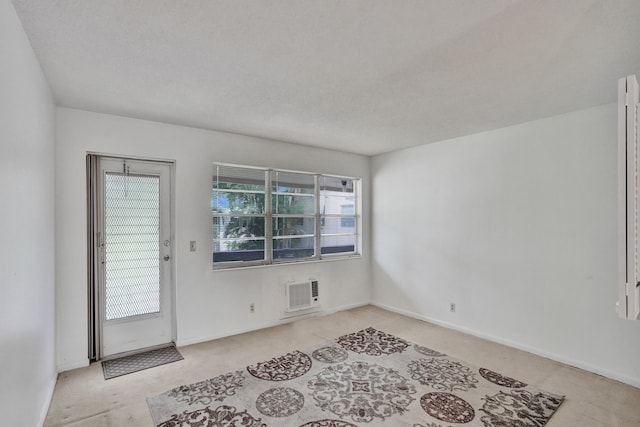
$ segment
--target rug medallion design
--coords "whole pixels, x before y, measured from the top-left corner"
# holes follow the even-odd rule
[[[405,426],[415,427],[496,426],[543,427],[563,401],[564,397],[539,390],[523,382],[485,368],[479,368],[435,350],[409,342],[373,328],[367,328],[305,351],[297,350],[239,370],[189,385],[181,386],[146,400],[157,427],[210,427],[239,426],[260,427],[273,426],[312,427]]]

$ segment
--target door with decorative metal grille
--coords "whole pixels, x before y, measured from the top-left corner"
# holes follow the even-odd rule
[[[98,193],[99,266],[99,285],[98,294],[101,328],[101,356],[103,357],[168,343],[173,339],[171,276],[172,267],[170,201],[171,165],[164,163],[108,158],[101,158],[99,164]]]

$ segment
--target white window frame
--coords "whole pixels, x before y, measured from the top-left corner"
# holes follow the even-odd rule
[[[618,314],[621,318],[633,320],[640,320],[640,234],[640,216],[640,149],[638,145],[639,97],[639,88],[635,75],[631,75],[619,80],[618,101],[618,189],[619,210],[618,221],[618,297],[617,308]]]
[[[216,167],[226,167],[243,168],[249,170],[257,170],[265,172],[265,188],[264,192],[265,200],[265,214],[234,214],[214,212],[212,207],[212,219],[219,217],[264,217],[265,224],[264,231],[264,260],[215,261],[215,256],[213,243],[222,240],[212,235],[212,264],[214,270],[266,266],[319,261],[352,258],[361,256],[362,233],[362,219],[361,178],[355,177],[279,169],[265,168],[243,165],[215,162],[213,164],[214,180]],[[273,176],[278,172],[292,174],[299,174],[313,176],[314,187],[315,207],[313,214],[279,214],[272,211],[272,197],[281,194],[291,195],[291,193],[280,193],[272,191]],[[314,219],[314,233],[309,235],[296,235],[296,237],[314,237],[314,255],[309,257],[275,259],[273,255],[273,241],[278,239],[288,237],[273,236],[272,227],[273,218],[285,218],[288,217],[308,217]],[[353,181],[354,215],[321,214],[320,209],[320,197],[321,189],[319,184],[321,177],[328,177]],[[354,251],[322,254],[322,236],[354,235]],[[327,218],[334,217],[353,217],[355,222],[354,233],[323,234],[321,228],[321,221],[323,217]],[[212,188],[212,202],[216,190]]]

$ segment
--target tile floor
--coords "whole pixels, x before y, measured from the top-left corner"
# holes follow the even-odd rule
[[[292,323],[221,339],[179,348],[185,360],[105,381],[99,363],[83,368],[60,374],[44,426],[136,426],[151,427],[153,423],[145,401],[146,397],[158,394],[180,385],[199,381],[300,348],[306,347],[371,326],[421,345],[427,346],[473,364],[485,366],[553,393],[566,395],[566,399],[547,425],[549,427],[619,427],[640,426],[640,389],[528,353],[371,306],[366,306],[325,316],[309,318]]]

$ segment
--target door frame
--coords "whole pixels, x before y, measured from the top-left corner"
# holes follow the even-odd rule
[[[88,287],[88,354],[90,362],[92,362],[105,359],[102,353],[103,345],[103,319],[101,270],[99,264],[101,260],[101,253],[100,249],[101,239],[99,225],[99,191],[98,186],[100,182],[100,159],[107,159],[153,163],[169,166],[169,239],[171,243],[169,249],[170,257],[167,278],[168,282],[167,287],[170,297],[170,305],[167,309],[171,319],[171,340],[174,344],[177,339],[176,296],[176,278],[175,257],[176,253],[175,224],[176,211],[175,200],[175,160],[118,155],[91,152],[87,152],[86,158],[87,176],[87,257],[88,267],[87,271]],[[141,349],[126,353],[134,353]]]

